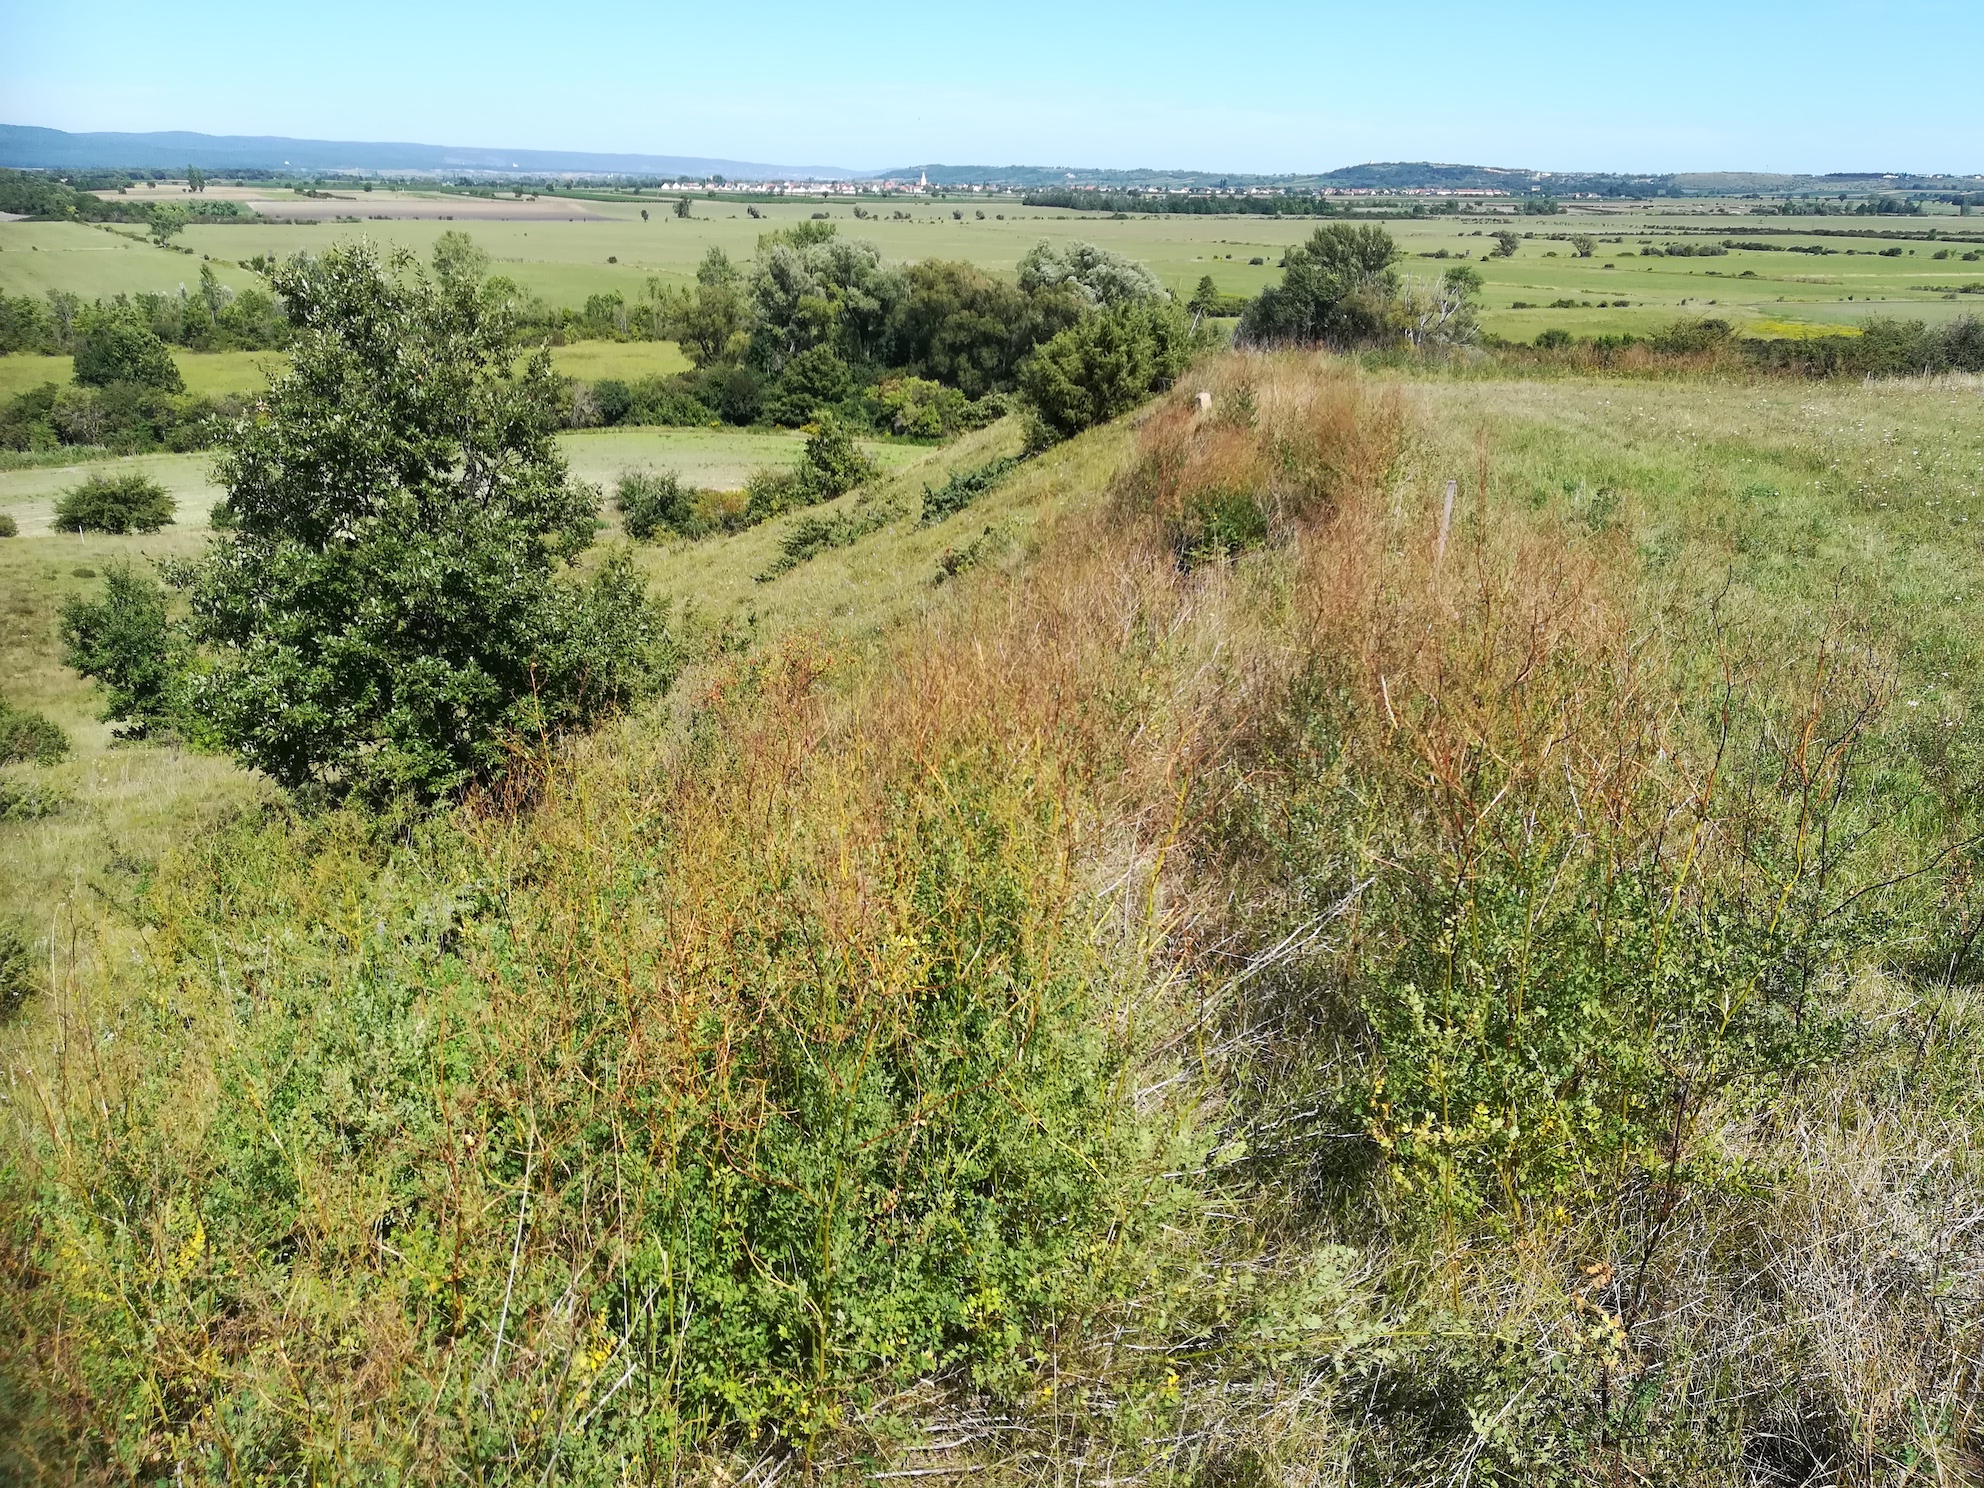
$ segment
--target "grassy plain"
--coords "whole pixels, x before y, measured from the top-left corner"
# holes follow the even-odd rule
[[[689,367],[687,360],[672,342],[581,342],[550,349],[554,367],[564,375],[589,380],[608,378],[631,379],[677,373]],[[193,352],[175,348],[171,352],[189,392],[213,396],[259,392],[268,386],[270,371],[284,364],[282,352],[264,351]],[[0,400],[48,383],[68,385],[73,376],[72,358],[18,353],[0,356]]]
[[[199,254],[160,248],[130,228],[55,222],[12,221],[0,223],[0,291],[39,297],[54,289],[89,298],[141,292],[171,293],[198,285],[202,260]],[[257,287],[261,281],[252,272],[239,268],[233,259],[244,255],[215,256],[214,270],[223,283],[234,289]]]
[[[1835,328],[1877,313],[1942,321],[1976,308],[1984,297],[1951,292],[1984,279],[1984,259],[1965,264],[1960,255],[1984,244],[1984,219],[1944,216],[1913,219],[1751,217],[1744,204],[1612,206],[1547,218],[1430,218],[1387,223],[1407,253],[1406,270],[1431,280],[1445,264],[1419,256],[1441,251],[1472,256],[1487,281],[1482,321],[1490,331],[1524,340],[1552,325],[1583,335],[1650,330],[1681,314],[1714,313],[1771,335]],[[755,220],[740,203],[696,199],[689,220],[674,218],[669,197],[645,207],[625,202],[590,203],[595,221],[384,220],[191,226],[180,241],[212,259],[230,284],[254,282],[233,264],[257,255],[312,251],[361,236],[426,255],[442,231],[466,230],[495,258],[497,269],[556,304],[577,307],[595,292],[640,298],[650,278],[686,284],[706,249],[716,245],[739,261],[750,257],[761,232],[824,212],[845,233],[873,240],[890,261],[959,257],[1006,275],[1036,241],[1094,241],[1147,263],[1173,291],[1187,293],[1208,273],[1223,292],[1252,294],[1276,279],[1280,254],[1312,233],[1314,222],[1252,217],[1138,216],[1119,219],[1001,203],[893,202],[863,221],[846,202],[799,201],[762,205]],[[125,232],[62,224],[0,223],[0,290],[40,294],[52,286],[90,295],[145,289],[169,293],[197,279],[199,259],[157,248]],[[1648,244],[1703,240],[1705,234],[1782,246],[1706,259],[1626,257]],[[1624,240],[1587,261],[1546,235],[1575,232]],[[1487,257],[1497,227],[1528,234],[1514,258]],[[1930,230],[1971,240],[1937,243],[1879,236]],[[1843,250],[1826,256],[1788,251],[1814,244]],[[1558,299],[1579,301],[1573,308],[1548,308]]]

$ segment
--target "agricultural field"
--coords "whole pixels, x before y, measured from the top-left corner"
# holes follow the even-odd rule
[[[427,255],[443,231],[466,230],[496,260],[495,268],[556,305],[577,307],[596,292],[640,299],[650,279],[684,285],[711,245],[742,261],[751,256],[760,233],[823,213],[844,233],[873,240],[888,259],[959,258],[1006,275],[1036,242],[1091,241],[1146,263],[1174,293],[1187,294],[1207,274],[1224,293],[1253,294],[1276,279],[1279,255],[1314,231],[1314,222],[1253,217],[1139,216],[1118,219],[1000,202],[892,200],[859,221],[846,201],[761,203],[753,220],[742,203],[694,198],[688,220],[673,216],[673,197],[657,196],[646,206],[620,201],[584,202],[586,221],[469,220],[466,197],[460,218],[193,225],[180,236],[194,255],[152,247],[127,230],[33,223],[0,224],[0,289],[10,293],[60,288],[91,295],[143,289],[170,293],[197,278],[199,259],[210,257],[237,288],[253,281],[233,265],[256,255],[311,251],[362,236]],[[1699,203],[1687,209],[1612,206],[1547,218],[1402,219],[1386,223],[1407,253],[1406,269],[1432,280],[1444,265],[1419,255],[1468,255],[1486,278],[1482,322],[1487,331],[1523,340],[1550,326],[1585,335],[1646,332],[1682,314],[1719,314],[1752,334],[1779,335],[1837,330],[1874,314],[1945,322],[1984,301],[1967,287],[1984,281],[1984,261],[1962,258],[1984,246],[1984,220],[1945,216],[1904,219],[1753,217],[1732,204]],[[1771,245],[1710,258],[1641,258],[1643,248],[1724,239]],[[1589,260],[1551,236],[1576,233],[1607,239]],[[1495,256],[1492,233],[1507,229],[1523,235],[1514,257]],[[1949,240],[1931,243],[1916,237],[1932,227]]]
[[[70,292],[86,299],[144,292],[172,294],[184,287],[197,287],[202,260],[199,254],[157,247],[135,227],[56,222],[0,221],[0,291],[39,297],[51,291]],[[213,266],[224,285],[239,290],[258,286],[261,279],[227,259],[217,259]]]

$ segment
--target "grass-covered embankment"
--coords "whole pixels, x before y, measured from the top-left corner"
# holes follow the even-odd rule
[[[605,1481],[867,1469],[1220,1482],[1959,1480],[1973,1469],[1978,1195],[1972,877],[1977,498],[1984,425],[1968,388],[1389,382],[1305,358],[1219,361],[1133,429],[1102,429],[1028,467],[1033,500],[1063,507],[1032,543],[873,641],[832,621],[690,670],[667,703],[523,771],[517,791],[414,826],[271,814],[173,852],[149,875],[118,956],[59,955],[56,990],[20,1024],[7,1195],[8,1435],[26,1474],[180,1476]],[[923,533],[896,527],[820,562],[883,564]]]

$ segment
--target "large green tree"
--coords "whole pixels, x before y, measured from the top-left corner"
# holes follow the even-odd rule
[[[737,360],[744,353],[751,309],[739,272],[721,248],[712,246],[698,267],[693,291],[667,287],[658,280],[649,280],[649,293],[654,303],[655,329],[663,338],[677,340],[686,356],[699,369]]]
[[[254,415],[232,431],[219,466],[229,530],[177,577],[191,598],[191,633],[206,658],[192,691],[222,743],[286,785],[368,795],[437,795],[500,765],[512,740],[579,723],[630,696],[649,676],[657,630],[640,586],[622,562],[585,582],[570,567],[594,537],[598,493],[571,480],[554,439],[559,384],[543,351],[517,363],[507,286],[451,271],[430,279],[404,253],[387,260],[364,244],[289,263],[271,275],[296,327],[290,363]]]
[[[167,346],[134,308],[112,302],[89,307],[76,316],[76,341],[74,357],[74,378],[79,385],[100,387],[122,382],[165,391],[183,391],[183,380]]]
[[[1376,226],[1335,223],[1318,228],[1306,244],[1288,250],[1283,283],[1265,288],[1243,314],[1237,335],[1244,342],[1256,344],[1294,343],[1345,346],[1392,339],[1403,334],[1398,303],[1401,282],[1394,266],[1402,254],[1390,234]]]
[[[1075,322],[1090,302],[1080,291],[1064,284],[1041,285],[1030,293],[996,279],[971,263],[928,259],[903,270],[904,294],[892,307],[885,334],[886,360],[915,374],[950,384],[973,398],[1014,386],[1018,365],[1033,348]]]
[[[814,347],[827,346],[852,367],[866,365],[876,359],[890,310],[903,294],[901,276],[882,267],[880,252],[871,242],[838,238],[831,225],[806,223],[762,238],[750,282],[754,324],[751,342],[751,359],[767,372],[779,373],[788,360]]]
[[[1168,298],[1160,280],[1142,264],[1087,242],[1058,245],[1043,241],[1022,256],[1016,273],[1020,287],[1031,295],[1060,288],[1072,292],[1089,306],[1115,306],[1130,303],[1154,304]]]

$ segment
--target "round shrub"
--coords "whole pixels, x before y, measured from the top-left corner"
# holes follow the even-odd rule
[[[60,531],[77,532],[93,531],[119,535],[135,532],[154,532],[172,522],[176,504],[164,488],[135,471],[113,476],[94,474],[58,499],[53,524]]]
[[[0,514],[0,538],[10,538],[18,535],[18,524],[13,516],[5,514]]]
[[[1054,438],[1065,438],[1131,410],[1179,374],[1189,357],[1189,331],[1175,308],[1167,304],[1128,303],[1092,312],[1038,348],[1020,369],[1020,386],[1041,425]]]
[[[70,741],[60,726],[39,713],[15,709],[0,697],[0,765],[28,761],[40,764],[52,763],[63,757],[70,749]]]
[[[102,307],[85,312],[78,322],[78,341],[74,355],[74,377],[77,384],[90,388],[125,383],[176,393],[184,390],[183,379],[164,341],[132,310]]]
[[[624,529],[628,536],[640,541],[648,541],[671,533],[683,536],[701,536],[701,525],[695,507],[696,490],[685,486],[675,472],[630,472],[623,473],[616,488],[616,504],[622,515]]]

